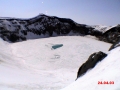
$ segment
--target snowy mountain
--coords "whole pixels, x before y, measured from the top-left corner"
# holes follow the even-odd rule
[[[45,37],[53,36],[70,35],[83,35],[81,34],[85,35],[89,33],[89,30],[93,29],[89,26],[90,27],[86,27],[87,25],[82,24],[78,24],[72,20],[67,18],[61,18],[54,16],[49,16],[42,14],[41,14],[37,16],[29,19],[10,18],[0,18],[0,36],[3,40],[12,42],[16,42],[25,40],[30,39],[35,39]]]
[[[0,37],[3,39],[0,39],[0,77],[0,90],[119,90],[120,83],[119,81],[120,77],[120,73],[119,69],[120,69],[119,61],[120,57],[119,52],[120,54],[119,35],[120,25],[112,26],[111,27],[96,25],[92,26],[83,24],[79,24],[70,19],[55,17],[57,16],[47,16],[42,14],[35,17],[29,19],[9,18],[5,17],[0,19]],[[105,53],[106,57],[98,62],[92,69],[88,69],[84,75],[77,77],[77,73],[80,67],[84,64],[91,54],[95,52],[98,52],[101,51]],[[101,40],[105,41],[107,42],[102,42],[97,40],[97,38]],[[103,82],[111,82],[111,84],[107,84]],[[117,42],[111,46],[112,42]],[[96,38],[89,35],[91,35],[98,37]],[[79,35],[77,36],[69,36],[71,35]],[[10,42],[16,42],[18,43],[8,43]],[[25,42],[18,42],[23,40]],[[54,36],[60,36],[58,37],[52,37]],[[92,61],[88,63],[92,64]],[[48,38],[43,38],[44,37],[50,37]],[[91,57],[94,58],[95,56]],[[84,35],[84,37],[81,36]],[[43,39],[37,39],[41,38]],[[109,42],[111,43],[105,43]]]
[[[99,35],[98,35],[95,33],[90,35],[96,35],[94,36],[98,37],[99,40],[111,43],[114,43],[118,41],[120,37],[120,24],[112,26],[95,25],[90,26],[95,29],[93,29],[94,33],[95,31],[99,31],[103,34]]]
[[[98,30],[102,32],[103,33],[104,33],[110,29],[116,26],[110,26],[98,25],[93,25],[91,26],[95,29],[93,30]]]
[[[119,23],[118,25],[109,26],[101,25],[91,25],[92,28],[95,28],[93,29],[101,32],[104,33],[108,31],[113,28],[118,27],[120,27]]]
[[[72,20],[73,19],[65,18],[61,18],[54,16],[49,16],[42,14],[41,14],[37,16],[32,18],[26,19],[15,18],[5,17],[1,17],[0,20],[0,37],[4,40],[10,42],[17,42],[26,40],[30,39],[47,38],[45,37],[62,36],[79,35],[91,35],[95,36],[100,40],[111,43],[113,43],[117,41],[118,37],[120,34],[115,34],[119,32],[120,32],[120,25],[110,26],[93,25],[79,24]],[[111,33],[112,30],[112,35]],[[117,27],[117,31],[116,29]]]

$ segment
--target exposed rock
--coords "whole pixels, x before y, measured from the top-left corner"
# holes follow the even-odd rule
[[[120,37],[120,25],[116,25],[118,26],[115,26],[111,28],[102,34],[99,38],[99,40],[106,41],[104,42],[114,43],[118,41]]]
[[[79,69],[77,74],[77,78],[81,77],[83,75],[90,69],[94,68],[97,63],[102,60],[108,55],[100,51],[99,52],[91,54],[86,62],[82,64],[82,65]]]
[[[120,46],[120,37],[119,40],[112,45],[109,49],[109,51],[119,46]]]

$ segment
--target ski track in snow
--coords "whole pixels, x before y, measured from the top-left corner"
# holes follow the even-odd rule
[[[111,45],[111,44],[95,40],[88,37],[74,36],[63,36],[59,37],[55,37],[39,39],[29,40],[21,42],[15,43],[8,43],[2,40],[0,40],[1,47],[0,48],[0,73],[1,71],[0,78],[0,90],[59,90],[67,86],[73,82],[75,81],[77,75],[77,71],[82,64],[83,63],[88,59],[89,55],[95,52],[102,51],[108,53],[108,50]],[[59,44],[63,44],[63,46],[56,49],[52,49],[52,45],[56,45]]]

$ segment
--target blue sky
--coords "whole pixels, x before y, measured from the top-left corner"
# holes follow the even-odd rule
[[[111,25],[120,24],[120,0],[0,0],[0,17],[11,17],[26,18],[30,18],[36,16],[41,13],[48,14],[46,15],[56,16],[64,18],[70,18],[77,22],[77,23],[93,25],[99,25],[97,24],[104,25]]]

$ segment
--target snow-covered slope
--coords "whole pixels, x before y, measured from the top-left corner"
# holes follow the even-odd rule
[[[118,27],[119,25],[120,24],[111,26],[99,25],[91,25],[91,27],[95,28],[92,30],[96,30],[101,32],[104,33],[109,30],[115,27]]]
[[[114,43],[118,41],[120,37],[120,24],[112,26],[95,25],[94,25],[90,27],[95,28],[93,29],[94,33],[90,35],[93,35],[97,37],[98,37],[99,40],[111,43]],[[100,33],[101,33],[101,34],[100,35]]]
[[[67,87],[61,90],[120,90],[120,64],[119,60],[120,58],[120,47],[117,48],[113,49],[115,50],[110,51],[107,57],[99,63],[96,66],[96,67],[91,70],[83,76],[79,78],[77,78],[79,79]],[[98,84],[98,82],[101,82],[102,80],[102,83],[104,83],[104,81],[109,83],[111,81],[115,82],[114,83],[114,84]]]
[[[75,81],[77,75],[77,71],[81,64],[86,61],[90,54],[94,52],[102,51],[107,53],[107,51],[109,48],[111,44],[110,44],[92,39],[88,37],[74,36],[70,36],[64,37],[66,36],[63,36],[59,37],[54,37],[41,39],[22,41],[24,42],[12,43],[8,43],[4,41],[1,38],[0,43],[1,44],[0,51],[0,90],[59,90],[65,87]],[[81,82],[80,78],[75,82],[78,88],[81,84],[77,85],[80,81],[82,85],[87,85],[83,83],[87,82],[88,78],[84,78],[89,76],[92,80],[92,74],[94,78],[95,78],[96,73],[101,74],[97,71],[102,71],[107,75],[106,71],[110,70],[106,65],[111,66],[112,69],[112,64],[114,64],[118,61],[115,62],[111,60],[108,60],[110,61],[109,63],[107,58],[105,61],[104,59],[104,65],[98,65],[96,70],[91,70],[91,74],[87,73],[82,80],[84,80],[84,82]],[[57,46],[62,44],[63,46],[54,49],[52,46]],[[110,77],[115,76],[114,73],[110,76],[109,76],[110,72],[107,77]],[[117,68],[116,71],[112,72],[117,74],[117,72]],[[96,86],[98,85],[97,82],[99,81],[96,81]],[[93,85],[95,80],[93,78]],[[102,75],[98,76],[102,78]],[[106,69],[104,71],[103,68],[104,68]],[[112,85],[109,87],[113,87]],[[73,89],[71,90],[75,90],[77,89]],[[116,74],[116,79],[117,77],[117,75]],[[98,68],[101,67],[101,69]],[[111,79],[114,80],[114,79],[115,78]],[[105,63],[107,62],[108,64]]]
[[[102,32],[103,33],[116,26],[117,25],[113,26],[109,26],[97,25],[96,25],[91,26],[95,29],[93,30],[98,30]]]

